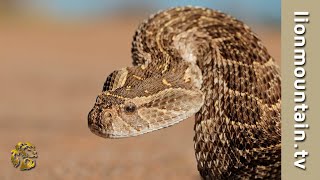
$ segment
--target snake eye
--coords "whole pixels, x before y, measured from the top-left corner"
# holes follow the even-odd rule
[[[135,112],[136,108],[136,105],[135,104],[130,102],[131,103],[126,104],[124,107],[124,111],[127,113],[131,113]]]

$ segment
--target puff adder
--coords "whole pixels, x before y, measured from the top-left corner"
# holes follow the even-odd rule
[[[198,169],[203,179],[280,179],[281,159],[280,104],[281,80],[279,74],[279,69],[265,47],[249,27],[240,21],[224,13],[207,8],[193,7],[178,7],[159,12],[152,16],[141,24],[135,33],[132,45],[132,52],[133,66],[114,71],[107,78],[102,91],[98,96],[94,106],[88,116],[88,126],[93,133],[104,138],[120,138],[140,135],[173,125],[195,114],[194,137],[194,146]]]

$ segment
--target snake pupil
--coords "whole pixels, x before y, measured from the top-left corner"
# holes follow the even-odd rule
[[[124,108],[125,112],[129,113],[133,113],[136,109],[136,105],[132,103],[130,103],[126,105],[125,106]]]

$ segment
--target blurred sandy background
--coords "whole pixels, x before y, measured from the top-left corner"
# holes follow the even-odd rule
[[[193,148],[193,117],[173,127],[157,132],[134,138],[115,140],[106,140],[92,134],[87,127],[87,114],[94,104],[96,96],[101,90],[105,79],[109,73],[116,69],[131,65],[131,57],[130,52],[133,33],[140,22],[152,12],[172,6],[179,5],[195,4],[204,6],[215,7],[242,19],[259,35],[273,57],[280,63],[280,2],[271,1],[266,4],[255,3],[252,8],[252,1],[245,0],[242,4],[233,4],[229,1],[222,2],[206,1],[199,4],[194,1],[180,1],[151,4],[141,0],[127,5],[124,1],[91,5],[83,0],[79,1],[71,1],[66,5],[61,1],[57,4],[51,4],[46,1],[29,0],[25,1],[9,1],[1,0],[0,5],[0,155],[0,179],[122,179],[200,179],[197,171]],[[12,167],[10,160],[10,152],[18,141],[29,141],[35,145],[39,155],[36,168],[26,173]],[[98,0],[92,0],[96,3],[103,2]]]

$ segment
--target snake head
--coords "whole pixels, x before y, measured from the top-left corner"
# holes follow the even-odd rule
[[[190,74],[185,75],[185,72],[189,73],[191,70],[186,67],[171,72],[171,68],[165,73],[158,73],[150,71],[146,68],[136,67],[130,67],[113,72],[108,77],[103,89],[103,92],[98,95],[95,105],[88,115],[88,126],[93,133],[101,137],[108,138],[117,138],[135,136],[170,126],[183,120],[191,116],[195,113],[199,111],[204,101],[204,96],[200,89],[193,86],[192,81],[190,81]]]

